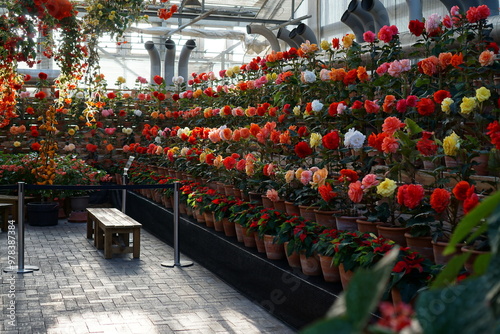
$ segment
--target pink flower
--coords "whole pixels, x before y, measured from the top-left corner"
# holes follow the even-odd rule
[[[219,129],[215,129],[215,130],[210,131],[208,136],[209,140],[215,143],[219,142],[221,139],[219,131]]]
[[[395,138],[392,136],[388,136],[383,139],[383,141],[381,147],[384,153],[396,153],[398,148],[399,148],[399,143],[396,138]]]
[[[280,200],[278,192],[274,189],[269,189],[268,191],[267,189],[266,195],[271,201],[275,202]]]
[[[139,93],[137,97],[138,97],[139,101],[140,99],[141,101],[146,99],[146,94],[142,93]]]
[[[363,189],[366,191],[370,188],[377,186],[380,182],[375,174],[367,174],[361,181]]]
[[[401,64],[397,60],[390,63],[390,65],[387,72],[393,77],[399,77],[403,70]]]
[[[396,106],[396,110],[401,113],[402,113],[406,112],[407,108],[407,104],[406,99],[401,99],[403,100],[398,100]]]
[[[360,203],[363,197],[363,191],[362,184],[360,181],[356,181],[349,184],[349,186],[348,195],[352,202],[356,203]]]
[[[385,74],[388,70],[390,65],[390,63],[384,63],[382,64],[377,68],[376,73],[380,75],[381,75]]]
[[[434,35],[439,31],[439,27],[441,22],[441,18],[438,14],[434,13],[429,16],[425,21],[425,29],[428,35]]]
[[[309,170],[308,170],[301,172],[300,180],[303,185],[308,185],[309,183],[312,179],[313,172]]]
[[[363,33],[363,38],[365,42],[369,43],[373,43],[375,41],[375,37],[376,37],[374,32],[370,31],[365,31],[367,32]]]
[[[393,34],[394,29],[386,25],[387,26],[383,26],[378,33],[378,38],[386,43],[388,43],[392,40],[394,33]],[[396,29],[397,31],[397,28]]]
[[[112,135],[116,132],[116,128],[107,128],[104,130],[106,134],[111,135]]]
[[[406,103],[409,108],[414,107],[416,106],[418,101],[418,97],[414,95],[409,95],[406,99]]]

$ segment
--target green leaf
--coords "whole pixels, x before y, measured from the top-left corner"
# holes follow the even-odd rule
[[[432,284],[431,288],[433,289],[440,288],[444,287],[455,281],[459,273],[463,268],[466,261],[470,257],[471,253],[464,253],[459,255],[452,257],[442,271],[441,271]]]
[[[456,245],[464,240],[473,230],[477,226],[483,224],[482,220],[490,214],[496,209],[500,202],[500,192],[496,192],[496,193],[488,197],[470,212],[460,221],[455,230],[452,236],[449,244],[444,251],[444,255],[448,255],[454,253]]]
[[[409,118],[405,118],[405,123],[409,129],[410,135],[415,135],[421,133],[423,130],[416,122]]]

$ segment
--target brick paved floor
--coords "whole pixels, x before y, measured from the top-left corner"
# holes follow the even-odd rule
[[[26,226],[25,239],[25,265],[37,265],[41,270],[25,274],[1,273],[1,312],[0,333],[149,333],[293,333],[294,331],[233,289],[200,265],[183,268],[166,268],[159,264],[173,259],[173,249],[145,231],[141,231],[141,259],[133,259],[131,254],[116,255],[110,260],[103,259],[103,253],[95,249],[92,241],[86,239],[85,223],[69,223],[60,219],[58,226],[42,227]],[[15,327],[9,324],[9,310],[11,278],[15,278]],[[3,231],[0,235],[0,268],[7,268],[7,233]]]

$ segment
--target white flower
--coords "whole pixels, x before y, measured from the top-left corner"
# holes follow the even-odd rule
[[[133,132],[132,128],[122,128],[122,133],[123,133],[127,135],[133,134],[131,133]]]
[[[177,135],[180,138],[182,138],[182,135],[185,134],[188,136],[190,136],[191,132],[190,128],[186,127],[182,129],[180,129],[178,130]]]
[[[180,154],[183,156],[186,156],[188,151],[189,151],[189,148],[185,147],[184,146],[181,150]]]
[[[339,103],[337,107],[337,114],[344,114],[342,113],[346,110],[347,106],[342,103]]]
[[[142,115],[142,111],[138,109],[136,109],[135,111],[134,109],[134,114],[139,117]]]
[[[75,149],[75,145],[72,143],[69,144],[64,146],[63,150],[69,152],[69,151],[73,151]]]
[[[162,137],[158,136],[156,137],[155,138],[155,142],[159,144],[161,143],[161,138]]]
[[[301,74],[302,80],[306,83],[311,83],[316,81],[316,76],[313,72],[309,71],[305,70],[307,71],[302,72],[302,76]]]
[[[181,76],[175,76],[172,78],[172,82],[177,85],[179,85],[183,83],[184,83],[184,78]]]
[[[311,105],[312,109],[314,112],[318,112],[321,111],[324,105],[318,100],[313,100]]]
[[[366,136],[361,133],[353,128],[352,128],[348,130],[348,131],[344,136],[344,143],[345,147],[349,148],[358,149],[362,148],[363,145],[366,138]]]

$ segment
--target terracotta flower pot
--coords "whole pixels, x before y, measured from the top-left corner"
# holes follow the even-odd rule
[[[359,219],[356,221],[357,225],[357,230],[364,233],[371,233],[377,236],[378,236],[378,234],[377,225],[381,223],[379,222],[371,222],[366,220],[360,219]]]
[[[360,219],[363,219],[365,217],[359,217],[341,216],[337,216],[336,219],[336,225],[338,230],[347,231],[353,232],[357,230],[358,226],[356,221]]]
[[[288,254],[287,250],[288,242],[286,242],[282,245],[284,245],[285,253],[289,266],[293,268],[301,268],[300,255],[296,252],[295,251],[290,254]]]
[[[212,212],[206,212],[206,210],[203,214],[205,221],[206,226],[209,227],[214,228],[214,218]]]
[[[285,201],[285,203],[286,213],[290,215],[300,215],[300,210],[298,206],[297,206],[292,202]]]
[[[270,200],[267,196],[263,195],[261,195],[261,201],[264,208],[267,208],[274,209],[274,205],[273,201]]]
[[[236,234],[235,223],[231,221],[227,218],[223,218],[222,222],[225,235],[229,237],[233,237],[237,235]]]
[[[405,233],[404,235],[406,239],[407,246],[412,250],[417,252],[426,258],[434,262],[434,255],[432,243],[432,239],[430,236],[414,237],[409,233]]]
[[[214,213],[212,212],[213,219],[214,223],[214,228],[216,231],[223,232],[224,230],[224,228],[222,220],[217,220],[215,217]]]
[[[258,233],[259,232],[254,232],[253,234],[255,241],[256,246],[259,253],[266,253],[265,243],[262,237],[261,239]]]
[[[333,264],[332,260],[333,258],[334,257],[330,256],[319,255],[320,264],[323,275],[324,280],[327,282],[340,282],[340,276],[339,267]]]
[[[274,209],[282,212],[286,212],[285,200],[278,200],[273,202],[274,208]]]
[[[283,244],[278,244],[274,243],[274,240],[275,236],[266,234],[265,236],[264,234],[264,243],[266,255],[268,259],[275,260],[280,260],[285,258],[285,252]]]
[[[205,220],[203,212],[199,209],[198,209],[193,210],[193,211],[195,218],[196,219],[198,223],[205,223]]]
[[[244,242],[243,237],[243,227],[239,224],[236,223],[234,224],[235,228],[235,232],[237,239],[238,242]]]
[[[336,218],[334,215],[339,213],[339,211],[330,211],[316,210],[314,211],[315,217],[315,222],[327,228],[337,228],[336,222]]]
[[[306,257],[305,253],[301,253],[300,256],[300,262],[302,270],[302,271],[305,275],[312,276],[318,276],[322,273],[318,255],[316,254],[310,257]]]
[[[435,262],[437,264],[443,265],[447,264],[450,259],[454,256],[456,255],[460,255],[462,253],[461,248],[465,245],[461,244],[458,244],[455,248],[455,253],[451,255],[443,255],[444,248],[445,249],[448,245],[448,243],[443,241],[435,241],[437,242],[432,241],[433,251]]]
[[[384,238],[392,240],[402,247],[406,247],[407,246],[406,239],[404,235],[405,233],[409,232],[410,229],[405,227],[394,227],[381,224],[377,225],[378,235],[384,237]]]
[[[256,243],[253,233],[249,234],[248,232],[248,228],[244,227],[242,229],[243,236],[243,240],[245,247],[254,248],[257,246]]]
[[[308,220],[312,222],[314,222],[316,218],[315,214],[315,210],[317,210],[317,207],[313,207],[304,205],[299,205],[299,211],[301,216]]]
[[[474,274],[474,263],[478,256],[489,253],[491,252],[485,251],[481,251],[469,248],[468,246],[463,246],[461,249],[462,253],[471,253],[471,254],[464,265],[465,268],[469,273]]]
[[[252,202],[258,205],[263,205],[262,200],[262,194],[254,192],[248,192],[248,194],[250,202]]]
[[[350,270],[349,271],[345,271],[344,266],[342,263],[339,266],[339,272],[342,286],[344,290],[347,289],[348,285],[354,274],[354,272]]]

